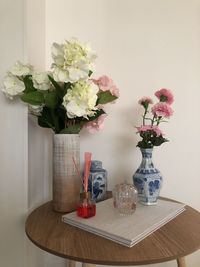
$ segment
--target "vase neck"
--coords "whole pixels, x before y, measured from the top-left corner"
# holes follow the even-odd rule
[[[152,153],[153,149],[151,148],[147,148],[149,149],[141,149],[142,157],[146,159],[152,159]]]
[[[154,165],[152,161],[152,149],[141,149],[142,157],[142,161],[140,167],[141,168],[146,169],[150,169],[154,168]]]

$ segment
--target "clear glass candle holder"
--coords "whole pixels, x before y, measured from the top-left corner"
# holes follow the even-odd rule
[[[121,215],[130,215],[134,213],[135,212],[138,198],[138,194],[137,190],[134,186],[133,184],[129,184],[125,182],[124,183],[118,184],[114,187],[113,192],[113,202],[114,206],[118,211]]]

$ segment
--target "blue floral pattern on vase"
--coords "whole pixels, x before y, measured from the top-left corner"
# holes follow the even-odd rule
[[[107,187],[107,172],[106,170],[102,168],[102,163],[101,161],[93,160],[91,163],[91,167],[90,171],[88,188],[92,195],[92,198],[97,201],[104,199],[106,195]]]
[[[159,197],[160,191],[162,184],[163,179],[161,174],[159,170],[154,167],[154,165],[152,161],[152,150],[154,149],[141,149],[142,157],[142,161],[139,167],[136,172],[133,176],[133,182],[138,191],[138,198],[140,203],[147,205],[153,205],[157,204],[157,198]]]

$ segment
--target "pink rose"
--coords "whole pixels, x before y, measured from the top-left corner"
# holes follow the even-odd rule
[[[117,97],[119,97],[119,90],[114,83],[112,79],[105,75],[103,76],[102,76],[98,79],[97,80],[93,79],[92,80],[97,86],[98,84],[99,89],[102,91],[110,91],[111,94]]]
[[[107,116],[107,114],[103,114],[101,115],[96,119],[92,121],[90,121],[83,126],[89,131],[89,132],[93,134],[94,133],[95,133],[104,127],[104,121]]]
[[[153,104],[153,100],[149,97],[144,96],[144,97],[141,98],[141,99],[137,102],[142,105],[147,104]]]
[[[164,89],[161,89],[155,92],[155,96],[162,102],[165,102],[170,105],[174,102],[174,97],[171,91],[168,89],[162,88]]]
[[[138,133],[149,131],[151,131],[155,132],[157,136],[163,136],[163,134],[159,127],[157,126],[145,125],[143,125],[139,127],[136,127],[138,131]]]
[[[170,118],[168,117],[172,116],[173,112],[172,108],[167,103],[163,102],[160,102],[158,103],[152,107],[152,111],[153,115],[157,116],[158,117],[163,117]]]

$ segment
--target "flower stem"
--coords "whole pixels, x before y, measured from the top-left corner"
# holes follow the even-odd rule
[[[143,125],[145,125],[146,116],[147,112],[147,108],[145,108],[145,111],[143,117]]]
[[[52,119],[55,127],[55,130],[58,134],[59,132],[59,124],[56,116],[53,109],[50,110]]]
[[[154,114],[151,124],[153,127],[155,120],[156,116]]]

